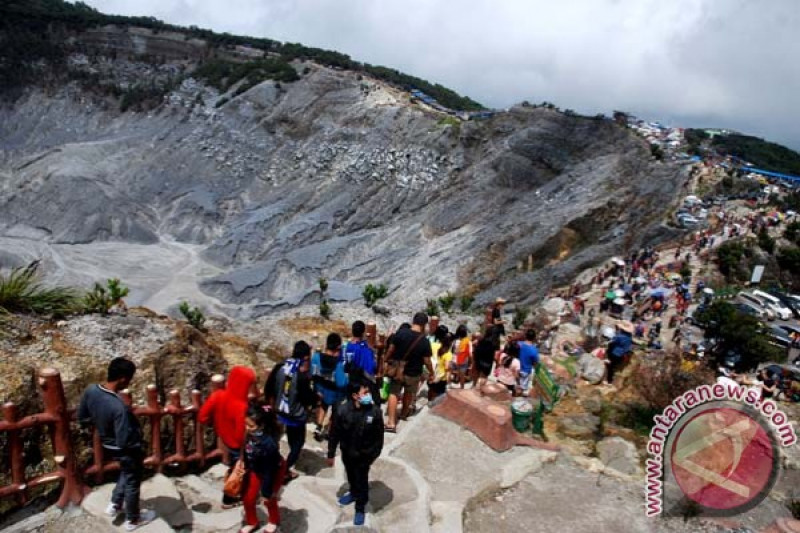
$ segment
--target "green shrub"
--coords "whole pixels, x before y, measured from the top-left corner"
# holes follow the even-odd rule
[[[331,309],[327,299],[323,299],[319,306],[319,313],[322,318],[326,319],[330,319]]]
[[[326,293],[329,286],[327,279],[321,276],[318,280],[319,289],[322,294]]]
[[[184,301],[180,303],[179,309],[181,313],[187,320],[190,325],[199,330],[203,329],[203,326],[206,319],[203,313],[198,307],[190,308],[189,303]]]
[[[376,286],[369,283],[363,290],[362,295],[365,301],[365,305],[369,307],[373,306],[379,299],[385,298],[388,294],[388,288],[386,285],[382,284]]]
[[[774,239],[768,234],[767,230],[762,228],[762,230],[758,232],[757,240],[759,247],[771,255],[774,253],[776,245],[775,239]]]
[[[468,312],[474,302],[474,297],[470,295],[462,295],[459,300],[459,307],[462,312]]]
[[[77,293],[74,289],[66,287],[57,287],[47,288],[42,285],[38,270],[40,264],[37,260],[26,267],[13,269],[9,274],[0,274],[0,314],[13,313],[30,313],[60,317],[80,310],[80,300]]]
[[[529,315],[529,309],[526,307],[516,307],[512,320],[512,324],[515,329],[521,329]]]
[[[117,306],[124,308],[125,304],[123,300],[129,293],[129,289],[121,284],[120,279],[108,279],[105,287],[99,283],[96,283],[92,291],[88,292],[84,299],[84,309],[88,312],[94,312],[104,314],[108,314],[111,309]]]
[[[434,316],[439,316],[440,312],[439,307],[437,300],[433,299],[428,299],[426,303],[426,307],[425,312],[429,317]]]
[[[800,244],[800,221],[794,221],[788,225],[784,231],[783,236],[788,240],[796,244]]]
[[[450,314],[456,298],[455,294],[449,292],[444,295],[438,298],[439,307],[440,306],[444,313]]]

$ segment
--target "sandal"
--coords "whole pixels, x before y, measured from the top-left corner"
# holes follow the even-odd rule
[[[291,470],[288,470],[285,475],[284,480],[284,484],[287,484],[292,481],[298,478],[299,477],[299,473],[295,471]]]
[[[239,530],[239,533],[254,533],[259,527],[259,525],[246,525]]]
[[[396,433],[396,427],[392,426],[385,426],[384,428],[384,432],[392,433]]]
[[[268,523],[266,527],[263,529],[263,533],[275,533],[278,531],[279,525],[271,523]]]

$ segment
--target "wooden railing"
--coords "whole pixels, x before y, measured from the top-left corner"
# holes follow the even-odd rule
[[[38,381],[44,405],[44,411],[19,419],[17,406],[12,403],[3,404],[3,418],[0,422],[0,433],[7,434],[11,484],[0,487],[0,498],[14,497],[19,505],[26,504],[32,489],[43,485],[61,483],[61,491],[56,504],[61,509],[69,503],[80,503],[89,488],[83,482],[93,476],[96,483],[101,483],[106,472],[120,469],[117,461],[107,462],[97,431],[93,431],[93,464],[83,470],[78,467],[76,455],[79,440],[73,430],[74,412],[68,409],[59,371],[47,368],[40,371]],[[148,385],[145,405],[132,407],[135,414],[148,420],[150,429],[150,452],[145,461],[145,466],[161,473],[166,465],[175,465],[183,468],[190,464],[202,467],[208,462],[219,458],[226,459],[227,451],[218,439],[214,449],[206,450],[205,427],[196,420],[201,403],[201,392],[196,390],[191,391],[191,405],[181,406],[180,392],[176,390],[169,391],[167,405],[160,405],[156,385]],[[25,473],[23,430],[44,427],[52,444],[55,470],[27,480]],[[175,444],[175,452],[165,456],[162,447],[162,421],[166,418],[171,418]],[[224,387],[224,377],[216,374],[212,379],[212,391]],[[121,396],[128,405],[133,405],[129,391],[122,391]],[[192,429],[189,439],[184,438],[188,426]]]

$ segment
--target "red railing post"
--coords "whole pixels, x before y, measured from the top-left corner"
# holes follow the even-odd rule
[[[43,399],[45,407],[45,413],[55,418],[53,437],[54,459],[63,478],[63,485],[62,492],[56,504],[60,508],[64,508],[69,502],[79,504],[88,490],[82,483],[78,475],[76,461],[72,447],[70,432],[70,417],[67,409],[64,391],[59,372],[51,368],[44,368],[39,375],[39,383],[43,393]]]
[[[151,444],[152,452],[150,458],[153,465],[158,473],[163,472],[163,456],[161,438],[161,414],[162,410],[158,401],[158,393],[156,385],[152,384],[147,386],[147,414],[151,427]]]
[[[173,426],[175,438],[175,454],[169,457],[167,462],[174,462],[179,463],[182,467],[185,465],[186,453],[184,438],[184,428],[183,409],[181,405],[180,394],[178,390],[174,389],[169,392],[169,403],[165,409],[173,418]]]
[[[104,476],[104,453],[99,433],[96,428],[93,428],[92,435],[93,433],[93,467],[95,479],[95,483],[99,484],[102,483]]]
[[[374,321],[370,321],[366,326],[366,340],[368,344],[373,350],[376,348],[377,340],[377,326]]]
[[[194,389],[191,393],[191,398],[194,426],[194,434],[196,453],[195,455],[199,458],[199,464],[201,468],[205,466],[206,459],[204,439],[204,433],[202,424],[198,421],[198,414],[201,407],[201,391]]]
[[[15,497],[19,505],[23,505],[27,502],[24,460],[23,448],[23,444],[19,429],[10,429],[8,432],[8,440],[10,456],[12,485],[19,491]],[[12,425],[18,421],[18,413],[17,406],[10,402],[3,405],[3,412],[5,420]]]
[[[440,320],[438,316],[431,316],[429,321],[429,325],[428,330],[429,335],[432,335],[438,327],[439,323]]]

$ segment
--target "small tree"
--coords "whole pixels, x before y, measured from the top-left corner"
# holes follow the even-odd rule
[[[327,299],[323,299],[319,306],[319,312],[321,317],[327,320],[330,319],[331,309]]]
[[[516,307],[512,320],[512,324],[515,330],[521,329],[529,315],[529,309],[525,307]]]
[[[318,282],[320,293],[320,301],[319,310],[320,316],[327,320],[330,318],[331,308],[328,302],[327,296],[327,292],[329,285],[327,279],[323,277],[318,278]]]
[[[376,286],[369,283],[363,290],[362,295],[365,301],[365,305],[369,307],[373,306],[379,299],[385,298],[388,294],[388,288],[386,285],[382,284]]]
[[[117,307],[124,309],[126,307],[123,298],[129,294],[129,289],[121,284],[120,279],[108,279],[105,288],[100,283],[96,283],[92,291],[86,294],[84,299],[85,309],[90,312],[95,312],[103,314],[108,314],[112,308]]]
[[[468,312],[471,307],[474,301],[474,297],[470,295],[462,295],[459,300],[459,305],[461,312]]]
[[[425,311],[429,317],[432,316],[437,316],[440,314],[438,302],[434,299],[428,299],[426,303],[426,309]]]
[[[445,313],[450,314],[456,298],[455,294],[449,292],[444,295],[438,298],[438,302],[441,308]]]
[[[775,239],[770,236],[765,228],[762,228],[759,232],[757,238],[758,243],[759,247],[771,255],[774,253],[776,245]]]
[[[198,307],[190,308],[189,303],[184,301],[180,304],[179,309],[182,315],[186,318],[190,325],[199,330],[202,330],[205,321],[205,317],[201,310]]]

